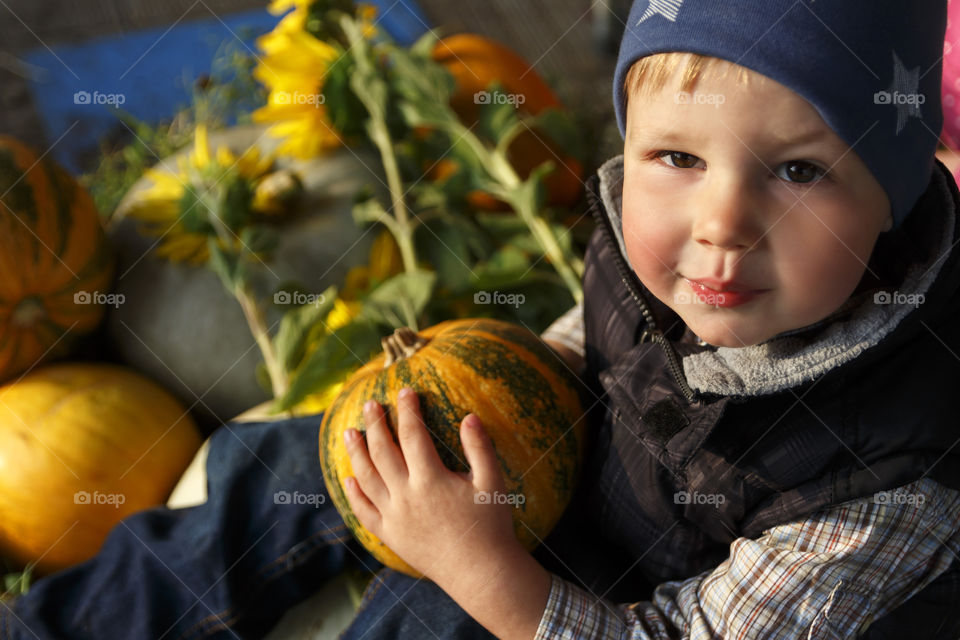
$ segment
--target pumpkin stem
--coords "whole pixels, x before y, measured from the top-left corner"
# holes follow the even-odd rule
[[[46,311],[42,302],[34,297],[29,297],[24,299],[17,304],[12,313],[12,325],[20,327],[31,327],[40,319],[46,315]]]
[[[395,330],[392,335],[381,339],[381,342],[385,355],[384,369],[398,361],[411,356],[427,344],[428,340],[424,338],[408,327],[402,327]]]

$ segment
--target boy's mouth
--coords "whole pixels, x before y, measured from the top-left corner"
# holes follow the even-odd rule
[[[745,304],[769,289],[753,289],[734,281],[723,282],[710,278],[696,279],[696,280],[684,277],[684,279],[692,289],[698,301],[714,306],[724,308],[730,308]]]

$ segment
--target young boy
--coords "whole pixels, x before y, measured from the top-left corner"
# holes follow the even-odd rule
[[[636,0],[626,28],[614,81],[615,106],[625,140],[624,155],[605,164],[591,185],[599,227],[588,248],[584,303],[560,324],[582,324],[585,340],[557,340],[558,351],[584,355],[584,376],[604,414],[579,498],[536,555],[555,566],[552,574],[513,540],[508,508],[472,503],[473,491],[503,489],[495,457],[475,417],[464,419],[462,436],[473,474],[465,479],[443,470],[420,422],[415,396],[401,394],[399,446],[393,444],[375,404],[369,407],[366,445],[356,436],[351,454],[358,481],[348,493],[360,520],[487,630],[500,638],[906,638],[958,638],[960,626],[960,476],[955,446],[960,435],[950,398],[960,377],[960,270],[956,183],[933,159],[942,119],[938,102],[946,2],[767,0]],[[372,623],[357,622],[347,637],[430,637],[488,637],[479,627],[454,626],[456,607],[425,606],[405,595],[418,583],[388,575],[368,591],[368,607],[402,602]]]
[[[344,638],[772,638],[957,638],[960,634],[960,434],[952,402],[960,372],[960,271],[957,186],[933,157],[941,119],[938,101],[946,2],[929,0],[637,0],[628,21],[613,87],[625,153],[604,165],[588,187],[598,229],[586,253],[585,301],[545,335],[584,377],[598,421],[579,493],[559,525],[531,556],[514,538],[508,504],[476,504],[475,492],[504,490],[497,461],[475,417],[464,418],[461,435],[472,473],[462,477],[443,468],[420,420],[415,395],[400,394],[398,444],[386,432],[380,406],[368,407],[366,441],[355,437],[350,451],[358,481],[348,492],[358,519],[430,581],[380,570]],[[291,430],[315,442],[316,422],[311,417],[275,430],[253,426],[215,435],[210,456],[228,462],[211,479],[208,504],[187,511],[154,510],[123,521],[94,561],[40,581],[11,607],[0,607],[0,637],[143,638],[259,637],[285,608],[362,554],[331,505],[295,512],[269,498],[278,491],[323,492],[313,449],[288,447]]]

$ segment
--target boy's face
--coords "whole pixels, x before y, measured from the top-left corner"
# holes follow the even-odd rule
[[[670,306],[701,339],[716,346],[740,347],[758,344],[782,332],[816,323],[838,309],[857,287],[880,232],[892,223],[887,195],[860,159],[825,123],[811,104],[784,86],[751,72],[750,85],[741,86],[732,72],[723,77],[711,72],[700,78],[693,96],[681,96],[678,71],[660,92],[629,96],[624,166],[623,227],[626,250],[639,278],[658,299]]]

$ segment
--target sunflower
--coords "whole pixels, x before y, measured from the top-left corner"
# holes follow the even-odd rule
[[[268,6],[268,11],[274,15],[281,15],[291,9],[307,11],[314,0],[272,0]]]
[[[263,204],[256,196],[256,184],[271,171],[273,157],[262,157],[254,146],[237,157],[227,147],[220,147],[211,154],[206,126],[198,125],[195,134],[194,147],[188,155],[178,159],[177,171],[172,173],[154,168],[147,170],[144,175],[154,183],[138,196],[129,211],[129,215],[143,222],[147,233],[160,237],[157,255],[174,262],[205,263],[208,259],[208,237],[212,236],[210,216],[230,216],[232,211],[211,211],[207,205],[208,196],[217,188],[246,196],[246,203],[240,203],[238,209],[256,211]]]
[[[275,0],[270,6],[271,13],[279,13],[292,7],[292,11],[283,17],[274,29],[257,40],[257,46],[265,53],[254,71],[254,77],[269,89],[267,104],[253,113],[254,122],[273,123],[269,130],[271,136],[284,139],[277,152],[303,159],[312,158],[343,143],[328,116],[323,91],[327,75],[335,65],[347,63],[341,58],[346,55],[341,44],[334,39],[324,40],[311,33],[308,23],[315,24],[322,9],[337,8],[322,0]],[[371,38],[375,35],[374,19],[377,9],[371,5],[354,6],[354,12],[363,26],[365,36]]]
[[[281,30],[283,20],[276,30],[257,41],[265,55],[254,71],[254,77],[270,89],[267,105],[253,112],[253,121],[274,123],[269,130],[270,135],[284,140],[277,149],[278,153],[285,153],[304,159],[314,157],[329,149],[340,145],[340,139],[329,122],[322,92],[327,71],[339,58],[341,54],[338,48],[316,39],[305,31],[293,29]]]

